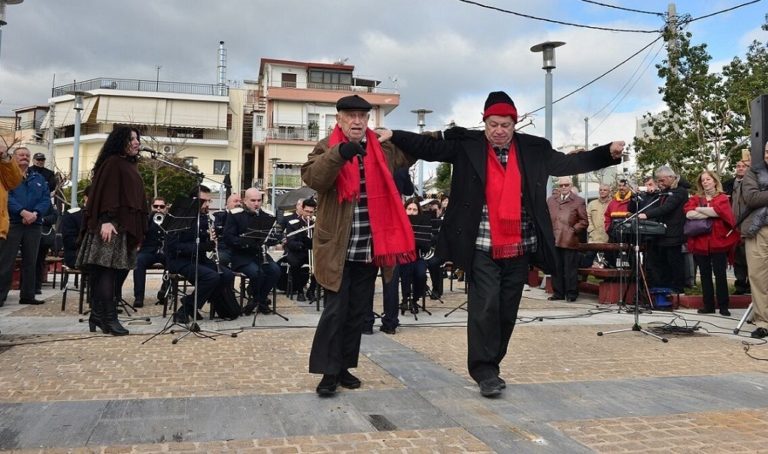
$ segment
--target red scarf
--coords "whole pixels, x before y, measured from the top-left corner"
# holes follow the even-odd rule
[[[396,187],[377,136],[370,128],[366,129],[367,153],[363,158],[365,171],[367,200],[373,245],[373,263],[378,266],[392,267],[397,263],[402,264],[415,261],[416,257],[414,234],[408,218],[405,213]],[[343,165],[336,179],[336,185],[339,203],[355,200],[360,196],[360,185],[359,156],[355,157]],[[337,125],[331,133],[328,146],[332,147],[340,143],[347,143],[348,139]]]
[[[516,143],[512,141],[509,149],[506,170],[501,164],[489,142],[487,149],[487,178],[485,191],[489,217],[491,236],[491,251],[493,259],[516,257],[524,254],[521,235],[522,228],[521,223],[521,177],[518,165]]]

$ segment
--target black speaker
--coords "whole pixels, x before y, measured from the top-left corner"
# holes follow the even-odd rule
[[[757,97],[750,102],[751,122],[751,136],[750,134],[751,143],[750,147],[752,164],[758,163],[764,161],[764,149],[766,142],[766,134],[768,134],[768,95],[764,94]]]

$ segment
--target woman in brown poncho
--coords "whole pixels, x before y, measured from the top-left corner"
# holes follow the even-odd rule
[[[116,287],[120,287],[128,270],[135,268],[137,251],[147,230],[148,208],[142,180],[137,169],[137,157],[140,145],[140,131],[129,127],[117,127],[110,133],[101,150],[92,171],[92,180],[88,202],[84,210],[82,240],[77,259],[77,267],[89,271],[92,289],[91,298],[90,331],[94,332],[97,326],[105,333],[116,335],[125,335],[129,332],[118,322],[117,314]]]

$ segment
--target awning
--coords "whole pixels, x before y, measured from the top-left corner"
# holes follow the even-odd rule
[[[123,123],[212,129],[226,129],[227,107],[227,102],[214,102],[153,98],[120,97],[114,96],[101,96],[97,112],[96,121],[100,123]]]
[[[74,125],[75,119],[74,99],[72,100],[54,104],[54,112],[49,111],[45,116],[42,123],[41,129],[47,129],[49,126],[50,117],[53,112],[54,118],[54,127],[59,128]],[[98,99],[97,97],[89,97],[83,99],[83,109],[81,113],[81,121],[86,122],[95,106]]]

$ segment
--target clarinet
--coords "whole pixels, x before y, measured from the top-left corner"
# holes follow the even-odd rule
[[[212,254],[213,258],[216,265],[218,274],[222,274],[223,272],[220,263],[219,255],[218,250],[218,239],[215,233],[215,218],[212,213],[208,213],[208,219],[209,227],[208,225],[209,237],[214,241],[214,250]]]

